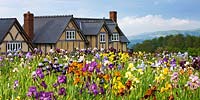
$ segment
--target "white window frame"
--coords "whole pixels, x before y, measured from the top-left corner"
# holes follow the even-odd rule
[[[22,48],[22,43],[20,42],[8,42],[7,45],[7,51],[13,51],[18,50]]]
[[[105,38],[106,34],[100,34],[100,42],[106,42],[106,36]]]
[[[114,41],[119,41],[119,34],[118,33],[114,33],[113,35],[112,33],[111,40]]]
[[[76,32],[74,31],[66,31],[66,40],[75,40]]]

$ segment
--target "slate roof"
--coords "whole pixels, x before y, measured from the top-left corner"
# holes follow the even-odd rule
[[[0,42],[2,42],[5,36],[9,31],[14,23],[16,19],[17,18],[0,18]]]
[[[98,18],[73,18],[72,14],[67,16],[35,16],[34,19],[34,37],[32,42],[35,43],[56,43],[57,41],[60,37],[66,27],[70,21],[70,20],[74,20],[76,24],[79,28],[80,29],[84,39],[87,41],[88,40],[83,36],[85,35],[97,35],[102,27],[105,25],[109,32],[109,34],[114,34],[111,32],[113,32],[117,25],[117,24],[110,19]],[[127,42],[129,42],[127,38],[123,36],[122,41]]]
[[[34,36],[35,34],[33,41],[33,43],[56,43],[57,41],[60,37],[66,27],[72,18],[73,16],[71,15],[67,15],[69,16],[35,16],[34,19]]]
[[[107,27],[110,35],[114,33],[112,32],[116,29],[114,28],[119,28],[117,24],[110,19],[106,19],[102,18],[104,19],[98,18],[100,19],[90,18],[75,18],[74,17],[75,21],[84,34],[85,35],[97,35],[100,30],[104,24]],[[129,41],[122,31],[120,29],[120,40],[121,42],[125,42],[129,43]]]
[[[104,23],[104,21],[100,19],[95,19],[89,18],[91,19],[87,18],[75,18],[75,20],[77,24],[82,31],[84,35],[97,35],[102,27]]]
[[[120,36],[120,41],[123,42],[130,43],[130,42],[127,38],[127,37],[123,35],[124,36]]]

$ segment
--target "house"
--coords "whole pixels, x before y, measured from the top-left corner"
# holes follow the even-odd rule
[[[31,39],[33,44],[38,48],[46,52],[50,50],[51,49],[60,48],[72,51],[76,48],[82,49],[85,48],[95,48],[102,49],[100,48],[108,49],[112,47],[118,50],[128,51],[127,50],[127,45],[129,41],[119,27],[117,23],[117,13],[116,11],[112,11],[108,14],[110,15],[110,19],[100,18],[76,18],[72,16],[74,15],[54,16],[33,16],[35,15],[29,12],[28,12],[24,14],[24,29],[25,31]]]
[[[127,51],[127,45],[129,41],[121,30],[117,23],[117,12],[112,10],[109,14],[111,19],[99,18],[76,18],[72,15],[54,16],[36,16],[32,13],[28,12],[24,14],[24,24],[22,29],[17,19],[1,19],[0,26],[1,38],[0,36],[1,42],[1,52],[6,52],[9,50],[13,51],[20,48],[26,52],[31,50],[34,48],[38,48],[45,52],[45,53],[52,49],[60,48],[65,50],[72,51],[76,48],[82,49],[87,48],[95,48],[102,49],[100,48],[108,49],[112,47],[116,49],[116,50],[120,50]]]
[[[129,41],[119,27],[117,23],[117,12],[115,11],[110,11],[109,15],[110,17],[110,19],[104,19],[106,18],[101,19],[89,18],[75,18],[75,21],[78,23],[79,27],[82,31],[89,42],[88,47],[92,47],[93,48],[95,47],[99,49],[101,48],[108,49],[112,47],[116,49],[116,50],[120,50],[127,51],[127,43],[129,43]]]
[[[12,51],[20,49],[25,52],[27,52],[33,50],[33,46],[30,39],[23,29],[19,23],[16,18],[0,18],[0,53],[3,54],[9,51]]]
[[[64,49],[71,51],[75,49],[73,48],[86,48],[87,46],[88,41],[87,40],[76,24],[72,15],[60,16],[35,16],[31,13],[29,12],[24,14],[24,29],[32,41],[33,45],[37,48],[41,49],[42,51],[47,52],[51,49],[61,48]]]

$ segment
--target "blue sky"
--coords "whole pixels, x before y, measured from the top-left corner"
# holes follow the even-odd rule
[[[108,18],[108,12],[115,9],[118,13],[118,23],[126,35],[129,36],[143,33],[144,32],[149,32],[167,30],[175,30],[173,29],[182,30],[200,28],[200,0],[0,0],[0,17],[15,17],[19,20],[22,25],[23,23],[23,13],[28,11],[33,12],[36,16],[49,15],[69,15],[73,14],[76,17],[96,17],[101,18],[105,17]]]

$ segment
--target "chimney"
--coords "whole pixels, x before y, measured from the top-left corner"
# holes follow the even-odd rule
[[[117,11],[110,11],[109,14],[111,20],[117,23]]]
[[[31,40],[32,42],[34,35],[34,14],[29,12],[28,10],[28,12],[24,14],[24,29],[27,34]]]

